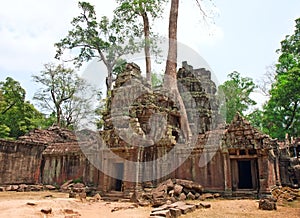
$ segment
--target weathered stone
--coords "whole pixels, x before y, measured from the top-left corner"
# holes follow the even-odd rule
[[[48,190],[56,190],[56,187],[52,185],[45,185],[45,188]]]
[[[42,191],[44,188],[44,186],[40,185],[30,185],[28,188],[32,191]]]
[[[180,214],[182,214],[180,209],[176,208],[171,208],[169,209],[171,216],[171,218],[176,218],[180,216],[182,215]]]
[[[179,200],[181,201],[186,200],[186,195],[183,193],[182,192],[179,196]]]
[[[0,186],[2,187],[0,187],[0,192],[4,192],[5,191],[5,187]]]
[[[217,193],[213,194],[214,199],[215,198],[217,198],[221,197],[221,194],[220,193]]]
[[[165,196],[165,192],[163,191],[153,191],[153,193],[152,194],[154,199],[160,198],[164,198]]]
[[[45,214],[51,214],[52,212],[52,208],[44,208],[46,209],[41,209],[41,212]]]
[[[192,184],[193,182],[188,180],[176,179],[176,184],[178,184],[185,187],[185,188],[192,189]]]
[[[185,204],[185,205],[178,206],[177,208],[181,210],[182,214],[185,214],[195,211],[196,207],[196,205],[189,205]]]
[[[171,196],[171,198],[174,194],[174,190],[170,190],[169,192],[169,196]]]
[[[93,198],[95,201],[100,201],[101,199],[101,197],[99,193],[98,193],[94,195]]]
[[[196,207],[199,208],[209,208],[212,206],[210,205],[212,204],[206,203],[201,202],[197,204]]]
[[[169,179],[164,182],[167,187],[168,190],[172,189],[174,186],[174,185],[171,179]]]
[[[166,201],[166,199],[162,198],[158,199],[153,199],[152,203],[153,207],[158,207],[164,205]]]
[[[161,210],[159,211],[153,212],[149,215],[152,216],[161,216],[167,218],[171,218],[171,215],[169,210]]]
[[[176,196],[180,195],[183,189],[183,187],[181,185],[175,184],[174,189],[174,195],[178,195]]]
[[[76,198],[77,194],[73,192],[70,192],[69,194],[69,198]]]
[[[26,205],[32,206],[36,206],[38,204],[31,202],[27,202]]]
[[[21,192],[28,191],[28,185],[24,184],[20,184],[18,190],[17,191]]]
[[[63,190],[67,190],[67,188],[72,182],[73,184],[73,180],[69,180],[67,181],[63,184],[62,184],[60,188]]]
[[[276,204],[276,202],[273,202],[268,199],[261,199],[259,202],[259,209],[266,210],[275,210],[277,209]]]
[[[202,200],[209,199],[213,199],[214,198],[213,194],[209,193],[205,193],[201,195],[199,199]]]
[[[195,200],[195,195],[194,195],[190,192],[189,192],[186,197],[187,199],[191,200]]]

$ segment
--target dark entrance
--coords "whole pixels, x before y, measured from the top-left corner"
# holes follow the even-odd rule
[[[238,188],[241,189],[253,189],[252,179],[251,166],[251,161],[249,160],[239,160],[238,163]]]
[[[116,177],[115,184],[115,191],[122,191],[122,187],[124,172],[124,164],[122,163],[115,163],[114,166],[116,175],[115,179]]]

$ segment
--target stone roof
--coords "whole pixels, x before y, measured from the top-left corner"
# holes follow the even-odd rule
[[[30,142],[34,142],[48,144],[55,143],[72,142],[77,141],[77,138],[73,131],[69,131],[71,130],[61,128],[57,126],[53,126],[45,130],[40,129],[36,129],[23,136],[19,137],[18,140],[23,141]]]
[[[277,141],[269,136],[261,132],[252,126],[248,120],[247,120],[238,113],[237,113],[234,118],[233,120],[226,129],[226,134],[224,139],[225,143],[228,148],[232,147],[233,148],[241,148],[266,149],[270,149],[277,144]]]
[[[58,155],[73,154],[77,154],[82,153],[81,149],[78,142],[66,142],[62,143],[53,143],[47,146],[47,148],[43,151],[43,155]]]

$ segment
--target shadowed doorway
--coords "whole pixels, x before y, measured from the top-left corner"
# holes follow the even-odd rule
[[[239,160],[238,163],[238,180],[239,178],[238,187],[240,189],[253,189],[252,179],[251,166],[251,161],[249,160]]]
[[[124,172],[124,164],[122,163],[115,163],[114,166],[116,175],[115,184],[115,191],[122,191],[123,180]]]

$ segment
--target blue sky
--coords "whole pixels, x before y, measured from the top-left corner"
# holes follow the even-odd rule
[[[278,56],[275,51],[280,47],[280,41],[284,39],[285,35],[293,33],[296,18],[300,17],[300,1],[294,0],[213,0],[215,7],[212,8],[212,13],[208,12],[209,15],[214,15],[213,21],[209,20],[205,23],[201,18],[200,13],[193,0],[181,0],[180,3],[178,40],[195,51],[205,59],[213,71],[220,83],[225,82],[227,74],[235,70],[245,76],[252,77],[255,81],[260,80],[266,71],[266,67],[277,61]],[[66,35],[71,19],[78,14],[77,1],[71,0],[11,0],[2,2],[0,12],[0,80],[4,80],[8,75],[20,82],[27,92],[27,97],[30,101],[37,86],[32,82],[31,75],[43,70],[43,64],[54,61],[55,48],[53,44]],[[109,0],[96,1],[92,0],[90,2],[96,6],[97,15],[110,15],[114,7],[113,1]],[[160,21],[155,29],[163,35],[167,34],[167,25],[166,21]],[[201,67],[201,62],[191,61],[195,68]],[[167,19],[169,7],[165,9],[165,14]],[[87,64],[87,69],[95,69]],[[256,99],[261,102],[264,100]]]

